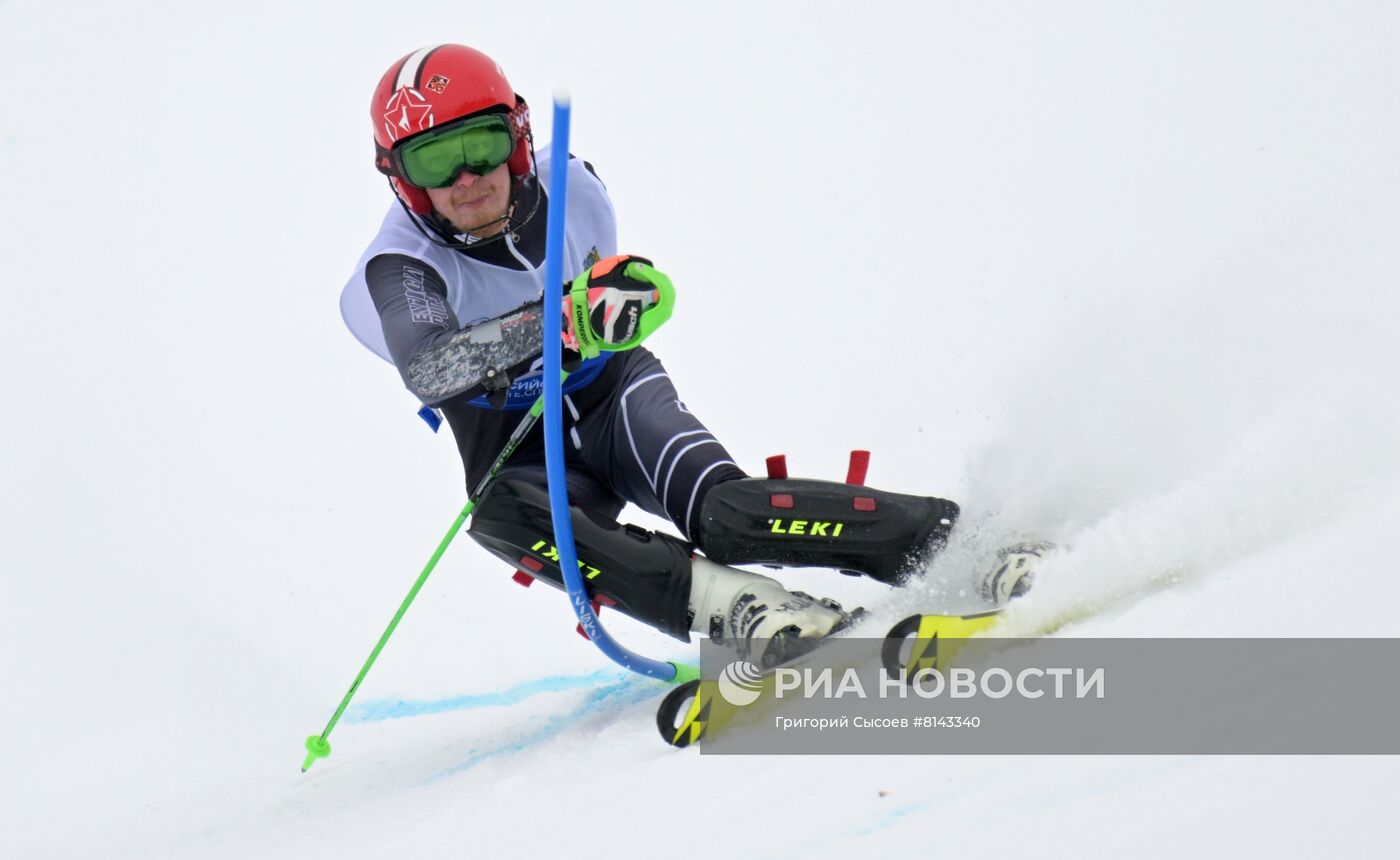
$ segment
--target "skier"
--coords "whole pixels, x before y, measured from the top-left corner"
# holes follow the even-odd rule
[[[579,350],[581,340],[625,345],[669,281],[644,258],[617,254],[614,212],[606,189],[590,164],[573,157],[557,166],[534,151],[527,106],[493,60],[470,47],[446,44],[419,49],[395,62],[379,81],[371,105],[377,165],[397,197],[341,295],[343,318],[358,340],[397,367],[408,389],[450,425],[471,487],[478,483],[542,388],[538,360],[548,175],[555,169],[568,171],[565,271],[586,279],[590,330],[579,332],[568,314],[559,327],[566,349]],[[566,351],[573,372],[564,383],[567,481],[576,546],[592,598],[684,641],[695,631],[732,644],[739,654],[772,665],[847,624],[851,616],[834,601],[789,591],[771,577],[735,569],[732,563],[834,567],[896,585],[944,543],[959,511],[953,502],[824,481],[750,478],[681,400],[664,367],[648,349],[638,347],[587,358]],[[471,537],[512,567],[562,588],[552,534],[541,432],[536,426],[486,491],[472,516]],[[626,501],[670,520],[686,541],[616,521]]]

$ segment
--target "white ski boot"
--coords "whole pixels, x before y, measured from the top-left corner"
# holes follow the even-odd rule
[[[803,592],[789,592],[776,579],[718,564],[698,554],[692,557],[692,586],[688,605],[692,618],[692,631],[708,634],[713,641],[732,645],[740,657],[767,669],[811,649],[820,639],[845,626],[862,612],[844,613],[839,603],[829,599],[818,600]]]
[[[1047,541],[1028,541],[1009,545],[998,550],[995,561],[981,583],[981,595],[991,604],[998,607],[1005,606],[1011,599],[1025,595],[1032,586],[1036,567],[1043,561],[1044,556],[1055,548],[1055,544]]]

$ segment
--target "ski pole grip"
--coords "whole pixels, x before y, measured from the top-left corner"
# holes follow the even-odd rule
[[[624,345],[606,345],[602,348],[619,351],[633,348],[637,346],[670,319],[675,305],[675,290],[669,277],[651,266],[641,262],[632,262],[624,269],[627,273],[656,287],[658,295],[657,303],[643,312],[637,334]]]
[[[610,343],[593,332],[589,316],[588,294],[590,270],[585,270],[572,281],[569,292],[574,335],[578,342],[580,354],[586,359],[593,358],[603,351],[610,352],[626,351],[638,346],[670,318],[675,305],[675,290],[668,276],[645,263],[634,261],[627,265],[625,271],[628,276],[652,285],[657,291],[657,302],[642,313],[636,333],[624,343]]]

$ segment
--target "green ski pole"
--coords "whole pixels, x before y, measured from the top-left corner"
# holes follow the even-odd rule
[[[327,757],[331,751],[328,737],[347,707],[382,650],[427,579],[470,515],[486,487],[496,476],[533,427],[542,413],[544,402],[541,397],[536,400],[511,436],[486,475],[478,485],[412,586],[324,729],[319,735],[311,735],[305,740],[306,755],[301,769],[304,774],[317,759]]]

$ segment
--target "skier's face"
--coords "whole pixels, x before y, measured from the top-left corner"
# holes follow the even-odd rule
[[[509,203],[511,182],[507,165],[503,164],[486,174],[480,176],[464,170],[451,186],[425,189],[437,213],[454,225],[458,231],[482,238],[500,233],[504,228]]]

